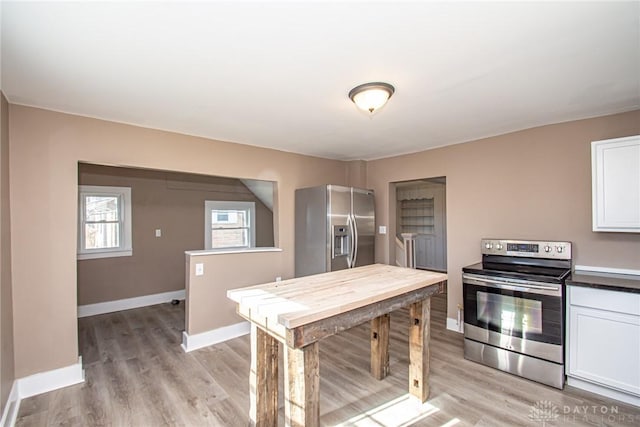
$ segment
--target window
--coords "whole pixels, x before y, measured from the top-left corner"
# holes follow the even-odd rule
[[[234,248],[244,248],[255,247],[255,202],[211,201],[205,201],[205,249]]]
[[[88,186],[80,185],[79,190],[78,243],[78,260],[108,257],[132,256],[131,219],[131,189],[126,187]]]

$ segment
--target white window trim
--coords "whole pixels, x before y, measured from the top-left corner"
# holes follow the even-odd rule
[[[249,235],[250,243],[249,248],[254,248],[256,239],[256,215],[255,202],[239,201],[215,201],[205,200],[205,250],[210,250],[227,249],[229,248],[212,248],[211,233],[212,226],[211,215],[211,211],[217,209],[226,209],[249,210]],[[244,248],[242,247],[233,247],[236,248]]]
[[[77,259],[82,260],[115,257],[132,256],[132,225],[131,202],[131,187],[98,186],[80,185],[78,188],[78,220]],[[121,202],[121,214],[123,222],[123,227],[121,239],[121,246],[117,248],[103,249],[83,249],[84,207],[84,195],[116,196],[120,198]]]

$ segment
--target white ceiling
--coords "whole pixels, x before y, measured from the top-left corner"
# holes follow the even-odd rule
[[[194,135],[337,159],[372,159],[452,144],[530,127],[640,108],[640,2],[368,2],[106,2],[39,3],[2,1],[2,89],[10,102]],[[379,113],[370,118],[355,108],[346,95],[353,86],[370,81],[386,81],[396,86],[396,93]]]

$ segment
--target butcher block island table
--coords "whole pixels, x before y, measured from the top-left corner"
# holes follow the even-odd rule
[[[276,426],[278,418],[278,340],[284,344],[285,412],[286,426],[319,426],[319,340],[369,321],[371,325],[371,374],[381,380],[387,376],[389,367],[389,340],[390,312],[408,306],[410,313],[409,338],[410,356],[409,379],[409,393],[423,402],[428,398],[430,295],[444,291],[447,279],[447,274],[378,264],[320,274],[231,290],[227,292],[227,297],[237,303],[237,313],[251,322],[250,421],[253,426]]]

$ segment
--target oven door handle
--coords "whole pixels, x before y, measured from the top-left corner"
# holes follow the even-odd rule
[[[559,286],[547,285],[515,279],[510,279],[504,282],[502,281],[490,279],[480,276],[468,274],[463,274],[463,280],[467,279],[482,283],[493,287],[511,290],[526,292],[531,290],[550,291],[559,291]]]

